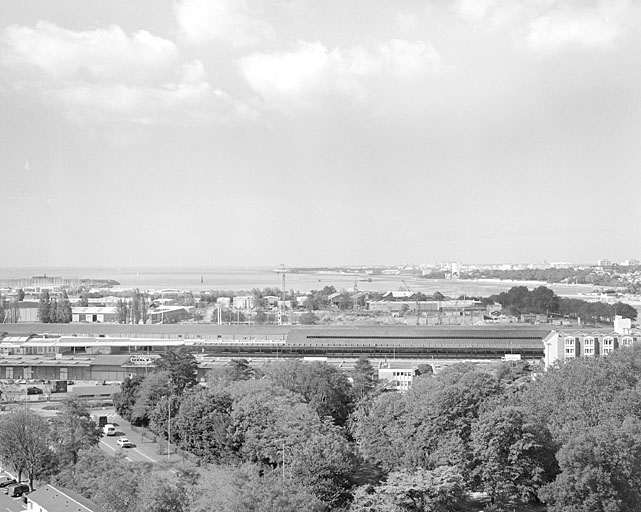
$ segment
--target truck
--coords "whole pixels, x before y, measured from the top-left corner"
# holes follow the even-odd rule
[[[107,416],[103,415],[95,414],[95,413],[91,415],[91,417],[95,423],[96,423],[99,428],[103,428],[108,423],[108,419]]]

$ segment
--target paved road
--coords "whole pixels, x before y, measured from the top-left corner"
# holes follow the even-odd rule
[[[115,409],[112,408],[108,409],[93,409],[91,413],[107,416],[108,422],[113,424],[116,428],[116,436],[103,436],[100,441],[99,445],[102,450],[109,454],[114,455],[115,453],[122,452],[128,460],[138,462],[163,463],[168,462],[167,456],[159,454],[157,445],[148,438],[142,438],[141,435],[133,431],[129,423],[124,420],[115,413]],[[121,448],[116,441],[122,436],[127,437],[135,446],[131,448]],[[171,454],[169,461],[172,464],[178,463],[182,459],[176,454]]]

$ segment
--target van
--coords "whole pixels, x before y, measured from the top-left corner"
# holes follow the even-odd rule
[[[112,424],[105,424],[103,428],[103,433],[107,436],[115,436],[116,434],[116,429],[114,425]]]
[[[14,485],[10,486],[8,490],[8,496],[13,497],[19,497],[26,493],[30,492],[30,488],[28,484],[19,483]]]

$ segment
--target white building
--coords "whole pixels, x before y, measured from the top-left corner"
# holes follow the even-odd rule
[[[118,319],[118,315],[117,308],[113,307],[72,307],[72,322],[76,323],[81,322],[101,323],[108,322],[116,322]]]
[[[395,363],[380,363],[378,370],[378,379],[388,381],[388,388],[398,391],[405,391],[409,390],[415,377],[417,376],[417,369],[406,364],[393,362]]]
[[[26,510],[33,512],[93,512],[97,510],[96,505],[85,498],[73,492],[66,489],[64,491],[51,485],[45,484],[27,495],[27,506]]]
[[[604,356],[621,347],[630,346],[641,341],[641,331],[632,329],[630,320],[617,316],[614,323],[614,329],[576,329],[572,328],[555,330],[551,331],[544,339],[544,361],[546,369],[558,361],[564,361],[580,357],[587,357]]]
[[[235,296],[233,299],[233,307],[237,309],[252,309],[254,306],[254,296],[247,295],[249,296]]]

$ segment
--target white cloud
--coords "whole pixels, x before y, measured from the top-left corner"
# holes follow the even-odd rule
[[[393,75],[401,77],[414,77],[422,74],[429,70],[434,70],[443,69],[442,59],[438,53],[433,47],[422,42],[410,42],[403,40],[395,39],[383,44],[379,48],[380,54],[384,64],[384,68]]]
[[[32,67],[55,79],[81,79],[89,81],[118,80],[124,77],[133,82],[144,82],[148,79],[164,75],[174,69],[179,59],[178,49],[173,42],[153,35],[145,31],[136,32],[132,37],[127,36],[119,26],[112,26],[107,29],[94,29],[78,32],[65,29],[44,21],[37,21],[35,28],[20,26],[9,26],[3,31],[1,40],[4,46],[3,59],[5,64]]]
[[[329,97],[347,97],[362,100],[366,98],[369,83],[377,78],[408,81],[429,73],[439,72],[444,69],[439,55],[433,47],[423,42],[410,42],[402,40],[392,40],[377,46],[373,52],[360,46],[344,50],[337,48],[330,50],[319,42],[300,42],[294,51],[275,53],[255,53],[239,60],[240,69],[251,88],[261,95],[268,104],[282,106],[296,103],[311,106],[318,104],[319,100]]]
[[[510,0],[459,0],[458,10],[469,18],[486,24],[494,29],[507,28],[518,42],[522,42],[534,51],[555,49],[570,46],[590,48],[608,48],[623,35],[626,17],[630,14],[631,6],[629,0],[601,0],[589,2],[585,0],[521,0],[517,2]]]
[[[527,35],[527,43],[534,50],[545,50],[568,45],[577,45],[589,48],[610,47],[622,34],[622,29],[615,20],[611,22],[608,18],[604,18],[602,13],[596,9],[586,11],[576,12],[566,8],[560,8],[551,13],[536,19],[531,23]]]
[[[106,29],[95,28],[87,31],[75,31],[61,28],[51,23],[39,21],[34,28],[14,25],[6,28],[0,34],[0,61],[5,71],[3,80],[25,94],[34,94],[63,104],[69,116],[78,121],[107,121],[114,120],[147,123],[174,120],[187,122],[247,113],[244,107],[211,85],[202,63],[198,60],[184,62],[175,43],[141,30],[129,37],[120,27],[112,26]]]
[[[180,0],[175,5],[175,12],[180,34],[183,39],[192,44],[203,44],[213,41],[221,41],[239,48],[253,46],[264,41],[274,39],[275,35],[272,26],[263,19],[264,9],[260,0]]]

